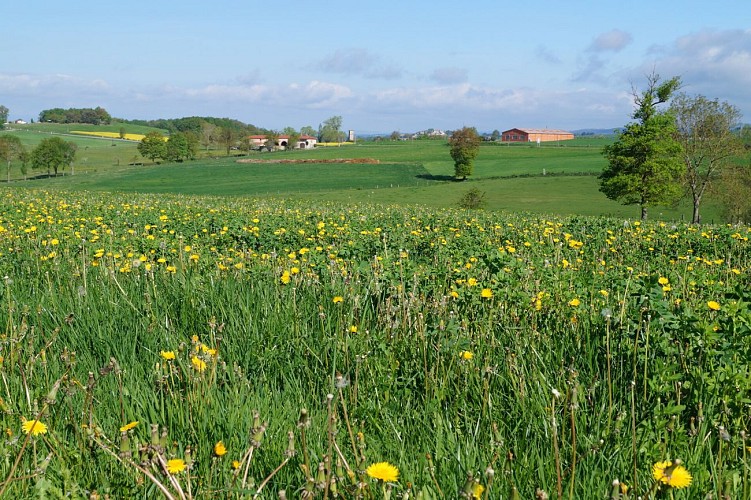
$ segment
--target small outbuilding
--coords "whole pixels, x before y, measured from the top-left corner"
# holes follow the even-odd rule
[[[548,129],[513,128],[502,132],[501,137],[501,142],[542,142],[570,140],[574,139],[574,134],[565,130]]]

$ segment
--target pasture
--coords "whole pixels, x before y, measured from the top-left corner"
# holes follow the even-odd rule
[[[534,144],[483,144],[472,178],[465,182],[454,182],[453,165],[445,142],[432,140],[367,142],[310,150],[267,153],[254,152],[227,157],[219,150],[201,151],[198,160],[174,164],[132,166],[128,164],[143,162],[133,142],[90,138],[73,135],[65,138],[80,145],[72,175],[66,175],[57,179],[36,179],[48,189],[174,193],[227,196],[276,197],[296,199],[427,205],[439,208],[455,207],[466,190],[477,188],[486,194],[487,210],[610,216],[632,218],[637,216],[638,208],[624,206],[609,200],[599,190],[595,176],[603,169],[602,147],[612,138],[584,138],[538,146]],[[235,160],[244,158],[261,159],[303,159],[372,158],[380,161],[381,165],[238,165]],[[61,131],[81,128],[67,125],[40,124],[18,133],[30,149],[48,134],[38,132],[46,129]],[[685,203],[675,207],[656,207],[650,212],[653,218],[670,221],[681,221],[690,217],[690,207]],[[705,202],[704,217],[707,221],[722,221],[718,206],[710,198]],[[11,178],[16,182],[21,179],[19,169],[11,168]],[[147,132],[143,127],[135,127],[133,133]]]

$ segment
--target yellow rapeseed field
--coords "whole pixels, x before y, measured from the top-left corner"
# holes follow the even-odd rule
[[[70,131],[74,134],[87,135],[98,137],[109,138],[114,138],[119,139],[121,135],[117,132],[103,132],[81,131]],[[142,134],[127,133],[123,135],[125,140],[136,141],[140,141],[146,136]]]

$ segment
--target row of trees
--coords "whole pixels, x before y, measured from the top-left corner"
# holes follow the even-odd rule
[[[21,165],[21,173],[26,177],[29,165],[36,170],[46,170],[48,176],[55,175],[72,165],[76,155],[77,147],[75,143],[66,141],[59,137],[44,138],[30,153],[26,150],[18,136],[3,133],[0,137],[0,159],[6,166],[6,179],[9,183],[12,162],[19,161]]]
[[[148,158],[154,162],[162,160],[169,161],[182,161],[196,158],[199,145],[199,139],[195,134],[188,132],[177,132],[172,134],[167,138],[157,131],[147,133],[136,148],[143,157]]]
[[[639,92],[633,89],[635,108],[632,117],[635,121],[626,125],[618,135],[614,143],[603,148],[608,164],[599,177],[601,191],[609,198],[627,205],[640,205],[642,219],[647,219],[649,206],[674,204],[688,194],[693,206],[692,223],[701,223],[700,207],[705,195],[716,181],[733,184],[735,189],[743,189],[743,180],[750,177],[748,166],[739,166],[738,160],[744,149],[741,135],[735,131],[741,117],[739,110],[726,102],[678,93],[682,83],[678,77],[662,81],[657,73],[648,76],[646,90]]]
[[[67,109],[59,108],[54,108],[41,111],[39,117],[39,122],[66,123],[83,123],[97,125],[111,124],[112,118],[105,108],[97,107],[95,108],[71,108]]]

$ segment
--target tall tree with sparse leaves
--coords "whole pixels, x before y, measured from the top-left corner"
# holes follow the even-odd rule
[[[2,130],[3,129],[5,124],[8,120],[9,110],[6,106],[2,105],[0,105],[0,130]]]
[[[633,89],[634,100],[636,108],[632,116],[636,121],[626,125],[623,131],[618,134],[614,143],[605,147],[603,152],[609,163],[600,175],[600,190],[610,199],[629,205],[635,204],[641,206],[641,219],[646,220],[648,213],[648,208],[657,205],[671,205],[679,200],[683,192],[682,182],[685,172],[685,166],[681,160],[682,147],[676,138],[677,131],[674,117],[670,114],[660,110],[659,106],[668,102],[680,86],[680,79],[676,77],[661,82],[659,75],[654,73],[648,76],[646,90],[640,93]]]
[[[686,184],[693,204],[692,223],[701,223],[700,207],[703,196],[714,180],[718,179],[723,169],[732,164],[736,156],[742,153],[743,145],[739,135],[733,130],[740,122],[741,114],[738,108],[727,103],[709,99],[700,95],[692,97],[685,94],[680,94],[671,102],[670,111],[675,117],[678,134],[677,137],[683,148],[682,158],[686,168]]]
[[[0,135],[0,160],[6,161],[6,181],[10,182],[11,163],[15,160],[20,160],[25,152],[25,150],[19,137],[15,135],[3,134],[5,135]]]
[[[448,141],[451,156],[454,161],[455,169],[455,177],[464,180],[473,173],[474,162],[479,153],[481,138],[474,127],[465,127],[453,132]]]

